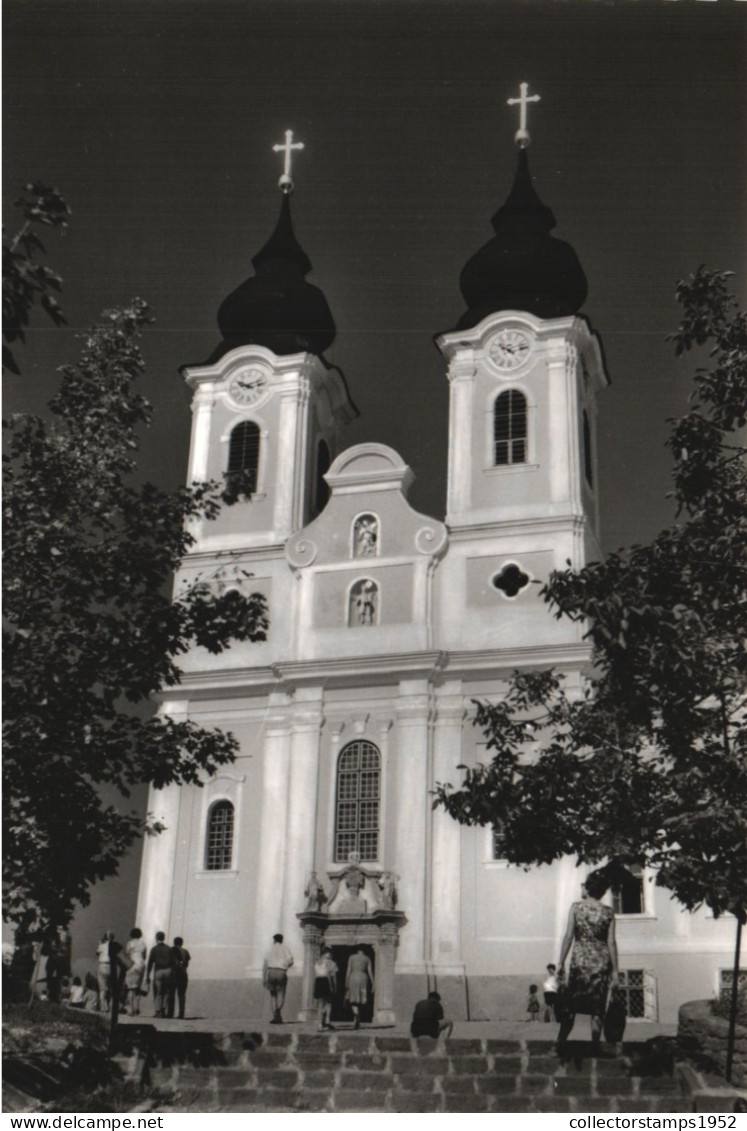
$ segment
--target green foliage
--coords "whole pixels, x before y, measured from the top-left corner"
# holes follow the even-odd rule
[[[24,216],[24,223],[9,243],[3,244],[3,367],[18,375],[20,371],[15,357],[9,343],[25,342],[25,328],[28,324],[32,309],[38,303],[56,325],[64,324],[65,320],[59,302],[51,292],[59,292],[62,280],[58,274],[44,264],[37,262],[37,254],[45,252],[45,247],[35,230],[38,225],[53,227],[65,231],[70,210],[56,189],[51,189],[37,181],[25,186],[25,194],[15,201]]]
[[[747,318],[728,291],[727,275],[700,270],[676,289],[684,314],[674,340],[678,356],[696,346],[708,348],[709,367],[697,368],[688,413],[672,423],[668,447],[674,459],[673,492],[680,520],[649,544],[612,554],[606,561],[553,574],[541,593],[556,615],[583,623],[592,651],[591,675],[582,694],[573,695],[555,672],[513,673],[504,699],[495,704],[477,703],[475,722],[487,735],[491,764],[465,768],[461,788],[439,784],[435,802],[463,824],[503,824],[505,857],[527,866],[574,854],[579,862],[636,862],[656,868],[656,880],[690,909],[705,903],[718,915],[729,909],[744,920],[747,903],[747,741],[745,729],[747,508],[747,472],[737,430],[744,426],[747,403]],[[539,755],[529,762],[524,752],[529,741],[539,742]]]
[[[264,640],[268,613],[261,594],[220,593],[216,580],[202,578],[171,601],[169,583],[191,545],[190,520],[217,515],[221,487],[204,483],[170,493],[134,481],[140,428],[148,424],[152,410],[135,385],[144,368],[137,337],[151,319],[146,304],[136,298],[124,309],[107,311],[84,338],[79,363],[62,367],[59,390],[50,403],[51,422],[32,415],[17,415],[7,422],[7,454],[4,462],[5,608],[4,916],[37,935],[51,926],[68,924],[76,902],[87,903],[91,884],[116,872],[118,859],[144,828],[139,815],[102,801],[101,786],[111,787],[125,798],[137,783],[199,782],[233,758],[237,743],[231,735],[163,715],[152,717],[147,700],[181,680],[177,657],[195,644],[218,654],[232,642]]]

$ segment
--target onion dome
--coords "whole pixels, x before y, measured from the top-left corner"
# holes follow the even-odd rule
[[[258,343],[280,356],[303,351],[319,355],[333,342],[337,330],[323,291],[304,280],[313,265],[296,239],[291,220],[289,191],[284,191],[278,224],[269,240],[252,259],[255,274],[240,285],[222,303],[218,312],[218,325],[224,340],[216,354],[220,355],[237,346]]]
[[[514,183],[506,201],[493,217],[491,222],[496,235],[467,262],[461,273],[460,287],[468,308],[457,324],[457,329],[472,328],[488,315],[501,310],[512,309],[530,312],[542,318],[554,318],[575,314],[584,303],[587,293],[587,281],[574,249],[568,244],[548,234],[557,225],[552,211],[541,202],[532,185],[526,148],[520,148]]]

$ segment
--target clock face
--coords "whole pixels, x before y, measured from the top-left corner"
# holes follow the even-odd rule
[[[530,338],[521,331],[514,329],[504,329],[497,334],[490,345],[489,352],[490,358],[499,368],[507,370],[516,368],[524,363],[528,359],[531,348]]]
[[[259,399],[266,389],[267,381],[265,374],[260,369],[249,369],[234,376],[231,380],[229,386],[229,393],[232,399],[239,405],[248,405]]]

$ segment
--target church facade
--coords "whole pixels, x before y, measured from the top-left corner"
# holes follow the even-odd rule
[[[493,219],[494,237],[468,261],[460,280],[468,309],[454,330],[437,337],[450,394],[447,496],[444,521],[417,513],[406,498],[413,474],[400,454],[377,442],[345,448],[344,426],[357,414],[343,375],[323,358],[335,329],[324,295],[304,279],[311,266],[293,231],[287,190],[276,231],[254,260],[256,274],[225,300],[218,315],[223,341],[208,362],[182,370],[194,396],[188,481],[241,476],[240,500],[194,530],[195,543],[176,581],[177,590],[200,577],[215,586],[265,594],[271,622],[266,642],[236,645],[217,657],[197,648],[184,659],[184,680],[160,706],[163,712],[232,731],[241,744],[237,760],[198,787],[152,789],[148,808],[166,829],[145,843],[137,922],[149,938],[158,930],[183,937],[191,952],[190,1005],[209,1016],[258,1018],[269,1015],[261,965],[274,933],[281,932],[294,955],[285,1015],[312,1017],[313,962],[326,944],[342,969],[357,946],[369,953],[375,975],[370,1019],[383,1023],[409,1018],[414,1001],[437,987],[452,1018],[516,1019],[524,1015],[527,989],[558,956],[570,903],[578,897],[583,874],[570,859],[526,872],[502,860],[500,828],[463,828],[431,804],[436,782],[460,782],[459,765],[489,760],[484,737],[472,724],[474,699],[496,701],[513,669],[555,666],[580,693],[590,654],[580,626],[554,619],[537,593],[551,571],[599,558],[595,420],[608,380],[600,340],[580,313],[587,281],[571,247],[549,235],[555,219],[535,193],[522,147],[513,188]],[[712,996],[730,963],[731,925],[684,911],[641,873],[616,898],[620,963],[630,1018],[672,1020],[682,999]],[[341,993],[333,1018],[346,1012]]]

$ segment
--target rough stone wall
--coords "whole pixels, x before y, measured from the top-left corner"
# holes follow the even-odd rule
[[[721,1074],[725,1074],[729,1025],[727,1020],[713,1015],[709,1001],[686,1002],[679,1010],[678,1044],[682,1053],[694,1059],[701,1059],[716,1068]],[[747,1083],[747,1028],[738,1024],[736,1028],[733,1061],[732,1082],[740,1086]]]

